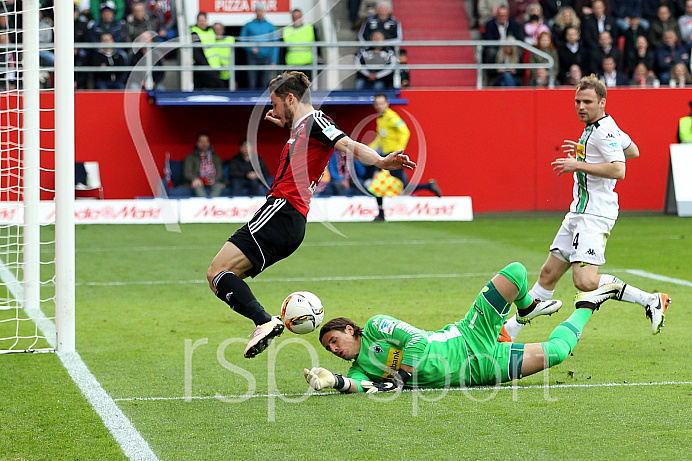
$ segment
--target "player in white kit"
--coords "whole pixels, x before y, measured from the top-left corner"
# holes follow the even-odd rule
[[[618,216],[618,196],[614,189],[617,181],[625,178],[625,160],[640,156],[638,148],[628,135],[619,129],[613,118],[605,113],[606,86],[594,76],[583,77],[576,89],[575,106],[579,120],[585,123],[585,128],[578,142],[566,140],[563,147],[566,157],[556,159],[552,165],[557,174],[574,173],[573,201],[550,248],[550,253],[541,270],[538,281],[528,293],[533,299],[550,300],[558,282],[571,266],[575,288],[583,291],[606,290],[613,288],[612,282],[623,282],[613,275],[598,274],[598,268],[605,263],[605,252],[607,240]],[[611,292],[611,298],[642,305],[652,322],[652,334],[659,333],[664,321],[664,313],[671,301],[666,293],[649,293],[625,283],[624,288]],[[500,341],[515,340],[523,325],[514,316],[506,322],[501,333]]]

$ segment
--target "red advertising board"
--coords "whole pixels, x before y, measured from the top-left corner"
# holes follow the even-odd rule
[[[238,13],[250,13],[254,12],[255,5],[259,3],[263,4],[268,13],[286,13],[290,12],[290,0],[267,0],[263,1],[247,0],[199,0],[199,11],[210,13],[227,13],[231,14]]]

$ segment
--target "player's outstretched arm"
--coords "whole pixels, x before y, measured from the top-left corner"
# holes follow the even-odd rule
[[[607,163],[590,163],[577,161],[576,158],[570,156],[566,158],[559,158],[552,162],[553,171],[556,171],[559,176],[565,173],[573,173],[578,171],[595,176],[619,180],[625,179],[625,163],[620,161]]]
[[[393,170],[404,168],[408,169],[412,169],[416,167],[415,162],[411,161],[407,155],[403,153],[403,150],[393,152],[385,157],[380,156],[377,152],[368,146],[359,142],[355,141],[346,135],[335,144],[336,149],[366,164],[375,166],[379,168]]]
[[[367,393],[394,392],[403,389],[403,388],[409,380],[413,371],[413,367],[402,365],[401,369],[397,373],[392,381],[381,383],[376,383],[364,380],[360,382],[362,387]]]
[[[335,389],[341,392],[354,393],[358,392],[358,387],[352,379],[336,374],[330,372],[330,371],[320,367],[313,367],[311,370],[304,369],[303,373],[306,380],[311,387],[316,390]]]

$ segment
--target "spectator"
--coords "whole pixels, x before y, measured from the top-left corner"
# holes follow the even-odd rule
[[[617,65],[613,56],[607,56],[603,58],[601,66],[603,70],[598,77],[606,84],[606,87],[625,86],[629,84],[629,80],[624,72],[618,72]]]
[[[586,66],[587,62],[586,56],[584,50],[579,41],[579,31],[573,27],[568,27],[565,34],[566,40],[565,47],[558,49],[559,67],[559,78],[562,83],[569,81],[572,66],[576,65],[582,70]]]
[[[221,69],[219,75],[220,79],[224,82],[224,88],[230,88],[230,71],[229,67],[234,63],[231,63],[232,50],[230,46],[225,47],[215,47],[210,50],[218,59],[218,64]],[[235,43],[235,38],[231,36],[227,36],[225,32],[225,26],[222,24],[217,22],[212,26],[215,36],[215,43],[223,43],[230,44]]]
[[[582,38],[587,51],[592,52],[599,48],[600,38],[601,34],[605,31],[610,32],[611,38],[610,43],[617,42],[619,36],[617,23],[615,18],[606,14],[606,5],[604,0],[594,0],[592,3],[593,14],[585,18],[582,24]],[[600,67],[601,60],[599,58],[597,67]]]
[[[692,0],[687,0],[685,3],[685,14],[684,14],[678,18],[678,26],[680,26],[680,34],[682,38],[682,44],[689,45],[692,41]]]
[[[576,14],[573,9],[574,1],[572,0],[546,0],[541,2],[543,6],[544,14],[544,18],[548,24],[552,25],[559,13],[562,9],[567,8],[571,9],[576,18]]]
[[[107,47],[108,44],[114,43],[114,39],[110,33],[105,32],[100,35],[100,43],[107,46],[100,48],[93,53],[90,58],[90,66],[103,68],[106,67],[121,67],[129,65],[125,53],[121,50]],[[94,84],[96,89],[103,90],[120,90],[125,89],[125,82],[127,73],[122,71],[111,71],[107,72],[94,72]]]
[[[688,65],[682,62],[676,62],[673,68],[671,77],[669,81],[670,88],[680,87],[678,88],[683,88],[692,84],[692,78],[690,77],[690,73],[688,69]]]
[[[252,148],[248,140],[245,138],[239,142],[239,153],[224,163],[224,168],[227,172],[226,176],[233,196],[251,196],[264,195],[266,191],[253,162],[257,164],[265,181],[268,181],[270,173],[263,159],[256,154]]]
[[[570,86],[574,86],[578,85],[581,80],[583,75],[582,70],[578,64],[572,64],[569,69],[568,75],[562,84]]]
[[[621,35],[631,27],[632,21],[636,18],[638,24],[642,29],[647,30],[650,26],[649,21],[641,18],[642,4],[642,0],[612,0],[612,14],[616,19],[620,34]]]
[[[225,185],[222,163],[218,155],[214,152],[210,142],[210,136],[206,133],[202,132],[197,135],[196,148],[184,159],[183,170],[184,185],[191,188],[194,195],[198,197],[216,197],[221,195]]]
[[[656,48],[655,55],[655,70],[661,83],[668,84],[670,79],[672,68],[676,62],[683,62],[689,65],[689,51],[678,42],[676,33],[672,30],[666,30],[663,34],[663,44]]]
[[[561,8],[556,14],[554,22],[551,28],[551,32],[554,45],[558,50],[565,46],[566,40],[565,36],[567,27],[572,27],[579,31],[581,26],[581,21],[572,7],[566,6]]]
[[[681,16],[685,11],[685,7],[684,0],[642,0],[642,18],[647,20],[651,23],[657,18],[659,7],[664,5],[668,7],[670,14],[675,17]]]
[[[529,86],[534,87],[538,87],[545,88],[549,86],[549,74],[547,68],[539,68],[534,70],[535,71],[529,82]]]
[[[126,42],[134,42],[144,31],[154,31],[155,27],[153,22],[147,14],[147,9],[145,3],[138,1],[131,5],[132,13],[127,18],[124,28],[124,37]]]
[[[0,91],[13,90],[17,88],[17,57],[15,52],[10,49],[0,52]],[[0,47],[10,45],[10,41],[9,34],[5,33],[0,33]]]
[[[672,30],[675,32],[677,41],[682,43],[682,37],[680,28],[678,22],[671,15],[671,11],[669,7],[665,5],[663,5],[658,8],[658,13],[657,18],[652,21],[649,31],[649,42],[654,49],[655,49],[663,44],[663,39],[664,31],[668,30]]]
[[[589,59],[588,72],[597,73],[599,74],[603,72],[602,63],[604,58],[609,56],[614,58],[617,68],[622,71],[623,67],[623,61],[622,54],[619,48],[613,44],[613,40],[610,33],[608,31],[604,31],[599,34],[599,46],[589,54]]]
[[[508,0],[478,0],[478,22],[481,33],[485,32],[485,27],[487,23],[497,15],[497,12],[500,7],[508,8]]]
[[[277,34],[275,26],[265,19],[266,10],[264,4],[260,3],[256,3],[255,8],[256,18],[244,25],[241,30],[240,37],[240,41],[269,42],[277,41]],[[259,66],[275,65],[278,63],[279,51],[277,47],[260,47],[254,46],[246,49],[247,61],[248,65]],[[269,70],[248,70],[248,85],[250,89],[259,89],[263,90],[268,86],[269,80]]]
[[[379,46],[373,47],[364,47],[355,55],[355,64],[357,68],[355,88],[359,90],[366,89],[382,90],[390,88],[393,88],[393,72],[396,65],[396,57],[393,50],[389,47]],[[384,43],[384,36],[381,32],[377,31],[372,36],[372,42]]]
[[[531,4],[538,3],[538,0],[508,0],[509,8],[509,17],[515,21],[520,24],[525,20],[527,10]]]
[[[385,41],[389,43],[401,42],[403,39],[403,34],[402,27],[398,19],[391,14],[390,4],[386,3],[378,3],[376,14],[368,16],[364,21],[359,32],[358,37],[360,41],[373,41],[373,34],[379,31],[383,36]]]
[[[539,3],[532,3],[527,7],[524,28],[524,41],[535,47],[537,43],[539,35],[544,32],[550,33],[550,28],[543,23],[543,10]]]
[[[176,2],[173,0],[148,0],[148,14],[154,24],[155,29],[158,33],[159,41],[165,41],[177,37],[177,27]]]
[[[196,25],[191,27],[190,30],[193,43],[202,43],[207,45],[216,43],[216,35],[213,29],[208,26],[206,13],[200,12],[197,16],[197,20]],[[225,88],[224,83],[221,79],[219,70],[196,70],[193,75],[194,85],[196,89],[218,89]],[[193,48],[193,64],[199,66],[209,66],[215,68],[220,68],[220,60],[214,48]]]
[[[557,51],[552,42],[552,38],[550,33],[546,31],[547,32],[542,32],[538,38],[537,48],[542,51],[552,56],[554,61],[553,68],[552,66],[553,75],[557,77],[559,70],[559,59]],[[546,59],[532,53],[529,57],[529,63],[547,63]],[[532,81],[537,75],[537,69],[531,69],[530,78]],[[549,72],[546,68],[546,73]]]
[[[153,69],[162,69],[163,65],[163,61],[161,51],[155,48],[149,48],[139,44],[154,44],[158,36],[156,32],[152,30],[147,30],[135,39],[133,46],[135,52],[132,58],[132,66],[138,65],[141,60],[141,65],[147,65],[147,62],[142,60],[146,59],[147,54],[152,53],[151,61],[152,69],[147,69],[147,74],[150,70],[152,76],[151,81],[152,85],[148,87],[148,82],[145,77],[141,82],[136,81],[132,82],[131,90],[149,90],[153,89],[157,91],[163,91],[165,88],[162,83],[165,76],[165,71]],[[141,75],[145,75],[143,72]]]
[[[655,60],[655,54],[649,45],[646,36],[640,35],[636,41],[636,45],[633,50],[630,51],[626,58],[626,67],[629,72],[633,72],[636,67],[642,62],[653,76],[653,71]]]
[[[487,23],[483,37],[486,40],[505,40],[511,36],[518,40],[523,38],[522,28],[517,22],[509,17],[509,9],[505,7],[498,7],[496,16]],[[498,52],[498,47],[492,46],[485,46],[484,51],[483,62],[494,62]],[[488,79],[494,75],[491,71]]]
[[[320,41],[318,29],[313,25],[303,23],[303,15],[301,9],[294,9],[291,14],[293,22],[282,29],[282,38],[285,43],[312,43]],[[291,70],[293,66],[309,66],[313,64],[313,56],[317,55],[317,61],[321,63],[320,50],[318,47],[315,51],[312,47],[306,46],[291,46],[281,49],[285,51],[284,61],[287,67]],[[312,70],[302,70],[312,82],[313,79]]]
[[[624,48],[623,53],[627,70],[631,73],[634,68],[627,68],[627,57],[635,52],[636,44],[638,37],[642,36],[647,38],[647,45],[648,43],[648,30],[641,25],[641,18],[635,17],[630,18],[629,27],[624,33],[625,40],[624,41]]]
[[[655,87],[660,84],[651,71],[644,62],[639,62],[634,68],[633,76],[630,82],[630,86],[647,87]]]
[[[400,78],[401,88],[411,87],[410,76],[410,71],[407,65],[408,62],[407,51],[406,49],[401,49],[399,50]]]
[[[516,39],[520,41],[523,37],[521,26],[517,22],[509,17],[509,10],[505,7],[499,7],[497,10],[497,15],[486,24],[485,32],[483,36],[484,40],[506,40],[510,35]],[[487,50],[490,47],[486,47]]]
[[[109,0],[105,2],[102,0],[91,0],[90,3],[89,9],[87,10],[91,17],[95,19],[97,14],[103,6],[104,3],[110,3],[114,14],[114,19],[119,22],[123,20],[125,12],[125,0]]]
[[[517,74],[517,69],[507,67],[509,68],[502,68],[497,70],[497,75],[495,81],[495,86],[506,86],[511,87],[520,86],[521,84],[518,79]],[[519,64],[521,61],[518,50],[516,46],[501,46],[496,56],[496,64]]]
[[[123,35],[122,26],[120,22],[116,20],[114,15],[116,7],[113,1],[109,0],[100,5],[100,19],[92,24],[89,35],[89,40],[96,43],[101,42],[101,35],[107,33],[111,36],[114,42],[123,42]]]
[[[80,14],[79,7],[75,4],[74,11],[74,67],[86,66],[88,62],[87,50],[82,48],[78,48],[78,44],[87,42],[88,40],[89,31],[86,20]],[[74,75],[75,83],[75,89],[87,89],[88,73],[75,71]]]

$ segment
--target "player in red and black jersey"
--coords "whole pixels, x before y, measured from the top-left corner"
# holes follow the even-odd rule
[[[353,140],[340,130],[330,117],[312,107],[310,95],[310,81],[304,73],[292,71],[284,73],[273,80],[269,86],[272,108],[265,116],[266,120],[291,130],[291,135],[283,150],[276,175],[266,201],[249,222],[235,232],[215,257],[206,275],[212,291],[235,311],[255,322],[256,328],[244,354],[248,359],[265,350],[273,338],[283,333],[283,325],[278,317],[273,317],[265,311],[243,279],[248,276],[254,277],[268,267],[293,253],[302,244],[311,197],[319,182],[334,149],[341,151],[357,160],[384,169],[413,169],[416,165],[400,150],[383,157],[366,145]]]

